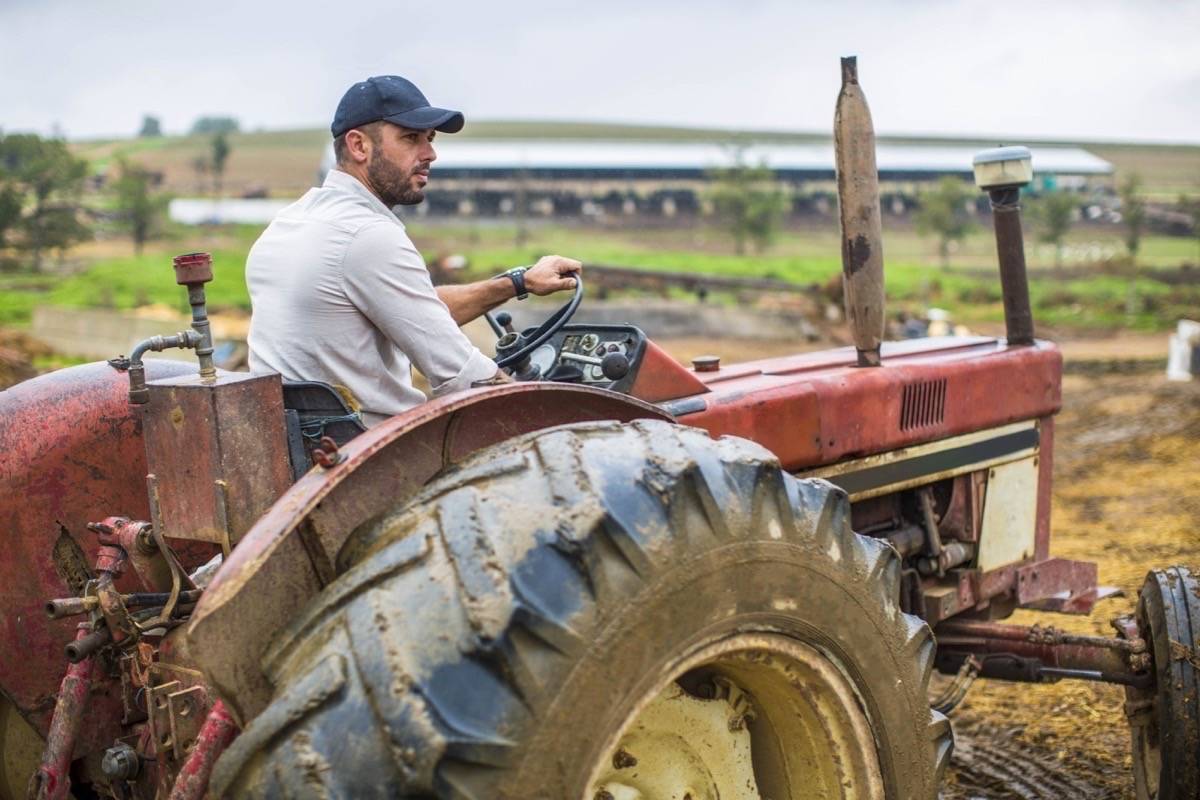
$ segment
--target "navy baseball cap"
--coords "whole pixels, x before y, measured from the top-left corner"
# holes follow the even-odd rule
[[[465,120],[461,112],[433,107],[414,84],[400,76],[376,76],[355,84],[345,94],[338,105],[331,127],[334,139],[354,128],[382,119],[410,129],[423,130],[435,129],[441,132],[456,133],[463,128]]]

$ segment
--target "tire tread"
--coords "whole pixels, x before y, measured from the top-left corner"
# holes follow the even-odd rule
[[[354,534],[336,561],[344,574],[302,613],[270,650],[265,666],[277,687],[277,698],[220,761],[220,791],[235,790],[239,796],[289,796],[315,763],[340,764],[336,730],[374,728],[376,737],[364,736],[357,763],[389,762],[393,779],[384,792],[390,796],[482,799],[518,756],[520,731],[535,718],[565,669],[589,646],[585,635],[611,600],[631,596],[689,547],[713,549],[745,536],[776,538],[823,553],[829,563],[871,585],[907,680],[897,690],[913,698],[915,714],[927,714],[925,761],[931,797],[953,747],[949,722],[923,705],[933,665],[933,639],[927,625],[899,609],[899,563],[893,548],[851,531],[849,499],[842,490],[821,480],[797,480],[781,472],[777,458],[756,444],[729,437],[714,440],[700,430],[646,421],[565,426],[517,438],[478,455],[431,484],[407,505],[387,513]],[[519,501],[555,507],[555,519],[539,521],[539,531],[523,536],[505,526],[515,513],[494,495],[505,481],[525,488]],[[295,706],[294,695],[330,652],[343,659],[345,685],[319,703]],[[317,771],[325,782],[304,796],[357,796],[363,777],[345,768]],[[607,459],[641,465],[627,485],[601,478],[596,469]],[[394,597],[410,597],[413,608],[398,608]],[[486,693],[488,703],[474,702],[472,692]]]

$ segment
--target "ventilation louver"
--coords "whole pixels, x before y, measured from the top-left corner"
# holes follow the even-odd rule
[[[908,384],[903,389],[900,417],[900,430],[904,431],[938,425],[944,420],[947,383],[945,379]]]

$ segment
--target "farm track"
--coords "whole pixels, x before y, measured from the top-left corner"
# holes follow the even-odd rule
[[[1107,765],[1101,762],[1091,762],[1092,774],[1087,774],[1088,760],[1076,761],[1069,770],[1056,755],[1022,740],[1014,731],[1001,729],[983,722],[971,723],[959,718],[955,726],[956,742],[952,766],[954,783],[943,789],[942,800],[973,800],[987,798],[1018,798],[1022,800],[1102,800],[1122,797],[1120,791],[1097,782],[1093,774],[1105,772]]]

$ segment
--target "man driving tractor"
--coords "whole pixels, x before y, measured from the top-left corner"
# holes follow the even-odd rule
[[[549,294],[574,287],[581,262],[559,256],[545,256],[530,268],[517,267],[490,279],[464,285],[434,287],[423,259],[391,207],[422,203],[435,153],[433,142],[437,132],[456,133],[464,127],[463,113],[431,106],[417,87],[400,76],[375,76],[352,86],[340,101],[331,126],[337,163],[322,183],[279,213],[250,251],[245,272],[253,310],[249,335],[249,365],[254,373],[277,373],[289,380],[316,380],[346,387],[361,405],[364,424],[372,425],[425,401],[425,395],[412,385],[411,368],[414,364],[429,381],[434,396],[511,378],[469,341],[459,327],[514,297]]]

